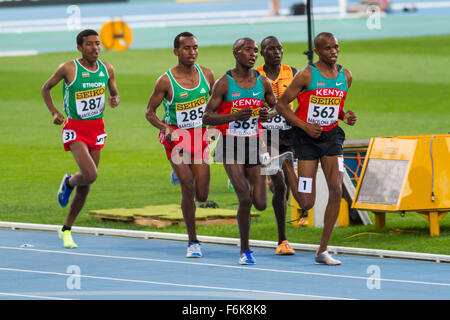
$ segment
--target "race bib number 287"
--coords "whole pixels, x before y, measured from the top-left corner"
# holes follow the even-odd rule
[[[96,116],[100,114],[104,111],[105,101],[105,87],[102,87],[94,89],[85,91],[77,92],[75,93],[75,97],[77,112],[81,119],[85,119],[90,118]]]

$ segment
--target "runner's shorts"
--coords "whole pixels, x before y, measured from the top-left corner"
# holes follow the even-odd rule
[[[324,156],[334,156],[343,154],[343,143],[345,139],[345,133],[338,125],[329,131],[323,131],[318,139],[310,137],[305,131],[297,127],[293,127],[294,131],[295,142],[294,147],[295,153],[295,157],[301,160],[317,160]]]
[[[177,127],[172,125],[168,125],[172,128],[175,129],[180,139],[176,141],[168,142],[165,138],[164,131],[162,130],[160,131],[159,138],[160,143],[165,147],[166,154],[168,159],[171,160],[173,155],[177,155],[181,157],[186,155],[190,156],[190,159],[201,159],[205,160],[209,158],[209,140],[206,134],[207,128],[205,127],[189,129],[180,129]]]
[[[261,137],[241,137],[224,135],[220,134],[214,153],[214,161],[220,163],[233,163],[244,164],[244,168],[250,168],[261,164],[261,158],[266,151],[265,144]]]
[[[103,118],[92,120],[83,120],[67,119],[63,126],[62,135],[64,147],[65,152],[70,150],[70,144],[76,141],[80,141],[87,145],[89,151],[101,150],[104,146],[107,135],[104,130],[104,125]]]
[[[274,152],[274,149],[278,150],[278,155],[287,152],[294,152],[294,139],[295,137],[294,132],[292,127],[291,129],[285,130],[274,129],[270,130],[264,130],[263,138],[267,145],[271,151],[272,156]]]

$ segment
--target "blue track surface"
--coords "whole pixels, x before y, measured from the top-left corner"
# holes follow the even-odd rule
[[[348,299],[387,300],[391,299],[412,300],[448,300],[450,296],[450,264],[394,259],[386,259],[339,255],[342,265],[335,267],[313,264],[313,253],[298,252],[293,256],[276,256],[273,249],[263,248],[253,248],[258,263],[253,266],[242,266],[238,264],[239,247],[210,244],[202,244],[204,257],[199,259],[185,259],[186,243],[178,241],[136,239],[104,236],[73,235],[80,248],[70,250],[64,249],[56,234],[47,232],[0,230],[0,299],[76,299],[89,300],[93,299],[178,300],[275,300]],[[79,275],[74,278],[74,269]]]

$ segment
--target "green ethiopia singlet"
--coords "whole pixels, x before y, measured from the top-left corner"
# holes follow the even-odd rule
[[[182,129],[190,129],[205,126],[203,123],[202,118],[207,102],[210,89],[207,81],[200,67],[196,63],[195,66],[199,74],[199,82],[198,86],[192,89],[186,89],[179,85],[169,70],[166,73],[170,80],[173,93],[172,101],[163,100],[164,108],[165,111],[164,122]]]
[[[97,61],[98,67],[96,71],[89,70],[84,67],[75,58],[76,72],[75,77],[71,84],[67,85],[64,81],[63,89],[64,105],[64,110],[68,118],[78,120],[92,120],[102,118],[105,105],[105,97],[107,85],[109,80],[109,76],[105,65],[99,60]]]

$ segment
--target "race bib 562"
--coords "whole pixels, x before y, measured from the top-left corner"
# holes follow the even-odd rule
[[[341,103],[341,97],[323,97],[312,95],[311,94],[308,107],[307,122],[310,123],[316,123],[322,126],[328,126],[338,121],[339,108]]]

